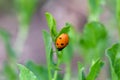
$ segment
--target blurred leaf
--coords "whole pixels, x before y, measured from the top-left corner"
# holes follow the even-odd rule
[[[80,45],[84,48],[88,48],[86,49],[90,48],[93,48],[97,46],[101,41],[104,46],[106,42],[107,45],[106,39],[107,41],[107,32],[104,26],[98,22],[92,22],[87,24],[86,25],[84,29],[83,34],[80,41]]]
[[[45,46],[46,54],[47,59],[50,60],[50,55],[52,48],[52,41],[51,37],[49,33],[45,31],[43,31],[42,34],[43,34],[43,38]]]
[[[10,65],[13,63],[10,64],[6,63],[4,65],[4,73],[6,77],[7,80],[17,80],[17,73],[16,75],[17,71],[16,73],[15,69],[16,71],[15,66]]]
[[[36,3],[37,5],[37,0],[15,0],[15,5],[16,9],[18,12],[17,11],[18,15],[18,16],[21,22],[24,23],[29,23],[31,19],[30,18],[32,17],[34,10],[35,12]]]
[[[120,43],[116,43],[118,44],[115,44],[110,48],[107,50],[107,56],[108,56],[111,68],[111,72],[112,80],[119,80],[120,78]]]
[[[72,25],[68,23],[66,23],[65,27],[62,28],[58,35],[58,36],[63,33],[68,33],[69,32]]]
[[[55,37],[56,37],[57,33],[56,26],[56,22],[54,18],[50,13],[46,12],[45,14],[48,25],[48,26],[50,30],[51,35]]]
[[[99,73],[101,69],[104,64],[99,58],[98,60],[94,62],[90,69],[90,71],[86,79],[87,80],[95,80]]]
[[[45,66],[41,66],[36,64],[31,61],[29,61],[26,65],[26,67],[30,70],[37,76],[38,80],[48,80],[48,71],[46,67]]]
[[[78,63],[78,80],[87,80],[85,79],[84,68],[81,63]]]
[[[88,0],[90,12],[89,20],[92,21],[98,21],[99,19],[100,14],[102,9],[101,6],[104,2],[104,0]]]
[[[9,33],[5,30],[1,28],[0,29],[0,37],[2,38],[5,45],[5,48],[10,59],[11,58],[15,58],[15,53],[12,47],[10,40],[11,40],[10,33]]]
[[[18,64],[18,66],[20,70],[19,79],[22,80],[38,80],[37,77],[32,73],[34,72],[32,72],[24,66],[20,64]]]
[[[105,28],[101,23],[97,22],[91,22],[87,24],[86,24],[84,28],[83,33],[80,39],[80,46],[83,51],[84,58],[85,64],[90,64],[92,61],[97,59],[103,57],[104,53],[104,51],[106,48],[108,44],[108,37],[107,32]]]
[[[51,52],[52,48],[52,41],[51,37],[49,33],[45,31],[42,31],[44,43],[46,52],[46,57],[48,69],[49,80],[50,79],[52,78],[51,71],[51,55],[50,57],[52,50]]]

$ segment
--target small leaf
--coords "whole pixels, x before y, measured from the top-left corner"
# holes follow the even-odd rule
[[[38,80],[37,77],[32,73],[34,72],[32,72],[24,66],[20,64],[18,64],[18,66],[20,70],[20,72],[19,76],[20,80]]]
[[[107,56],[108,56],[111,68],[111,72],[112,80],[119,80],[120,78],[120,52],[119,54],[120,50],[120,43],[117,43],[115,44],[110,48],[107,50]]]
[[[26,67],[29,69],[37,76],[38,80],[48,80],[48,71],[46,67],[45,66],[41,66],[32,62],[33,61],[29,61],[28,63],[27,61]]]
[[[51,62],[51,54],[52,50],[51,52],[52,48],[52,41],[51,37],[49,33],[45,31],[42,31],[44,43],[45,47],[46,55],[47,65],[48,67],[49,79],[53,78],[52,77],[51,72],[51,68],[50,68],[52,60]]]
[[[52,36],[56,37],[57,33],[56,26],[56,22],[54,18],[50,13],[46,12],[45,14],[48,25],[49,28]]]
[[[78,80],[86,80],[85,77],[84,70],[84,66],[83,68],[82,64],[78,63]]]
[[[104,63],[99,59],[98,60],[94,62],[90,69],[90,71],[86,79],[87,80],[95,80],[99,73]]]
[[[58,36],[63,33],[68,33],[70,30],[70,28],[72,25],[68,23],[66,23],[65,27],[62,28],[58,35]]]
[[[51,37],[48,32],[44,31],[42,32],[43,34],[43,38],[45,46],[46,54],[46,55],[50,57],[50,55],[52,48],[52,41]],[[48,58],[48,57],[47,56],[47,58]]]

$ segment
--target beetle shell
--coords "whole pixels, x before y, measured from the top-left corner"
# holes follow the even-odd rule
[[[64,34],[62,34],[58,37],[57,37],[56,41],[55,45],[56,43],[56,48],[60,51],[61,50],[67,46],[69,42],[69,38],[68,34],[62,33]]]

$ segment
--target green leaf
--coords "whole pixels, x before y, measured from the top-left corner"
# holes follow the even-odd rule
[[[32,62],[33,61],[29,61],[28,63],[27,61],[26,67],[30,70],[37,76],[38,80],[48,80],[48,71],[46,67],[45,66],[41,66]]]
[[[19,76],[20,80],[38,80],[37,77],[32,73],[34,72],[32,72],[24,66],[20,64],[18,64],[18,66],[20,70],[20,72]]]
[[[56,22],[54,18],[50,13],[46,12],[45,14],[48,25],[48,26],[50,30],[51,35],[54,37],[56,37],[57,33],[56,26]]]
[[[87,80],[95,80],[97,77],[104,63],[99,59],[98,60],[94,62],[90,69],[90,71],[86,79]]]
[[[84,68],[81,63],[78,63],[78,80],[87,80],[85,79]]]
[[[95,60],[101,57],[103,57],[104,53],[104,51],[106,48],[108,44],[108,37],[107,32],[104,26],[105,25],[100,24],[102,23],[96,22],[89,22],[91,23],[87,23],[84,28],[83,33],[81,36],[80,41],[80,46],[83,51],[84,54],[83,54],[85,58],[85,63],[88,64],[92,62],[92,60]]]
[[[68,33],[70,30],[70,28],[72,25],[68,23],[66,23],[65,27],[62,28],[58,35],[58,36],[63,33]]]
[[[84,48],[88,48],[86,49],[90,48],[93,48],[97,46],[98,44],[102,42],[103,45],[106,45],[107,43],[107,32],[104,26],[98,22],[93,22],[86,24],[86,25],[84,29],[83,34],[80,41],[80,45]]]
[[[43,38],[45,46],[46,54],[47,59],[50,60],[50,55],[52,48],[52,41],[51,37],[49,33],[45,31],[43,31],[42,34],[43,34]]]
[[[49,80],[50,79],[52,78],[51,71],[51,61],[52,63],[51,58],[51,54],[52,50],[51,52],[52,48],[52,41],[51,37],[49,33],[45,31],[42,31],[44,43],[46,52],[46,57],[48,69]]]
[[[120,43],[117,43],[115,44],[110,48],[107,50],[107,56],[108,56],[111,68],[111,72],[112,80],[119,80],[120,78],[120,52],[119,54],[120,50]]]

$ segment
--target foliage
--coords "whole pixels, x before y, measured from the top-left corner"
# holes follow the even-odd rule
[[[102,40],[103,44],[102,42],[103,45],[105,40],[106,42],[107,36],[107,32],[105,28],[101,23],[97,22],[92,22],[87,24],[86,25],[84,29],[83,34],[83,35],[80,41],[82,47],[83,45],[84,48],[88,48],[86,49],[97,47]]]
[[[25,66],[21,64],[17,64],[18,53],[21,53],[28,35],[29,30],[30,26],[30,23],[32,16],[36,9],[37,3],[38,0],[14,0],[15,2],[15,8],[19,23],[18,32],[17,37],[15,43],[15,47],[14,49],[12,44],[11,46],[11,37],[9,32],[4,29],[0,28],[0,38],[3,40],[5,47],[7,55],[7,58],[4,63],[4,67],[3,72],[7,80],[19,80],[17,79],[21,80],[74,80],[72,74],[72,60],[74,56],[73,52],[74,53],[81,53],[76,55],[80,57],[81,61],[78,61],[78,73],[74,74],[76,75],[74,76],[78,78],[78,80],[97,80],[100,74],[100,72],[105,63],[107,63],[106,60],[103,60],[106,56],[104,56],[105,50],[109,61],[110,73],[111,73],[108,78],[108,79],[115,80],[119,80],[120,78],[120,43],[115,43],[112,47],[108,48],[109,47],[107,46],[112,44],[112,40],[109,44],[110,37],[113,35],[109,35],[108,28],[101,22],[99,17],[103,10],[102,7],[103,3],[105,3],[105,0],[88,0],[89,13],[88,20],[83,29],[83,32],[79,32],[75,30],[72,24],[68,23],[67,23],[59,30],[57,30],[57,23],[55,19],[51,13],[47,12],[45,14],[46,20],[48,27],[49,31],[43,30],[42,31],[43,38],[45,50],[46,58],[46,65],[42,66],[44,65],[37,64],[31,61],[28,61],[25,65]],[[57,37],[61,35],[63,33],[65,33],[69,35],[69,43],[64,49],[60,50],[57,49],[55,44]],[[114,11],[116,18],[116,22],[119,34],[118,34],[120,37],[120,0],[110,0],[106,2],[116,3],[114,4],[116,4],[115,8],[112,4],[112,9],[117,11]],[[65,66],[65,69],[61,68],[61,64]],[[89,71],[89,72],[86,71],[89,66],[90,66]],[[64,74],[59,73],[63,70]],[[17,66],[19,70],[19,71],[16,70]],[[56,59],[54,59],[54,56],[56,56]],[[17,75],[19,74],[19,77]]]
[[[120,78],[120,55],[119,57],[120,53],[119,54],[120,50],[120,43],[117,43],[115,44],[110,48],[107,50],[107,56],[109,59],[111,71],[111,74],[112,80],[119,80]]]
[[[85,78],[84,70],[84,68],[79,62],[78,65],[79,72],[78,77],[79,77],[78,80],[95,80],[97,77],[104,63],[99,59],[95,61],[94,61],[90,68],[90,70],[87,76]]]
[[[92,65],[90,69],[90,71],[86,79],[87,80],[95,80],[99,73],[104,63],[99,59],[95,61]]]
[[[18,64],[18,66],[20,70],[20,72],[19,76],[20,80],[38,80],[37,77],[32,73],[34,72],[32,72],[24,66],[20,64]]]
[[[98,22],[89,22],[91,23],[87,23],[84,28],[83,33],[80,40],[80,45],[84,54],[83,54],[85,57],[85,62],[89,63],[90,62],[93,60],[95,60],[99,58],[99,57],[103,57],[104,51],[108,44],[108,35],[106,30],[103,24],[102,24]]]

